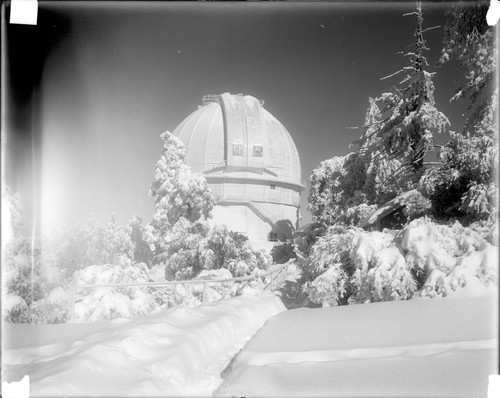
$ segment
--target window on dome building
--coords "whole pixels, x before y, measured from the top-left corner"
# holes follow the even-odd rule
[[[256,157],[263,157],[263,146],[261,145],[254,145],[253,148],[253,156]]]
[[[278,236],[277,232],[270,232],[268,237],[268,241],[270,241],[274,242],[278,241]]]
[[[238,156],[243,156],[244,148],[243,149],[243,144],[233,143],[233,155]]]

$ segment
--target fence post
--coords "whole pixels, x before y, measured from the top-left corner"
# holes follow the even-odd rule
[[[204,282],[203,285],[202,301],[202,303],[205,303],[206,299],[206,282]]]

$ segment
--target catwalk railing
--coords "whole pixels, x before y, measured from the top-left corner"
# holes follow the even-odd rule
[[[124,283],[84,284],[79,284],[77,279],[74,280],[71,286],[70,313],[70,319],[74,319],[75,311],[75,304],[77,300],[77,294],[78,290],[91,290],[101,288],[138,287],[146,287],[159,288],[168,286],[183,285],[202,285],[202,302],[206,302],[207,288],[209,286],[228,284],[232,286],[235,283],[241,283],[238,289],[239,292],[253,281],[260,280],[264,282],[264,290],[271,291],[278,290],[283,284],[288,274],[289,263],[286,263],[273,266],[263,274],[223,279],[217,279],[211,280],[199,279],[175,281]]]

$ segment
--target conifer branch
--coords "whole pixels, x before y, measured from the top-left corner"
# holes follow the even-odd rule
[[[438,26],[429,27],[422,30],[422,33],[424,33],[431,30],[437,29],[441,27],[441,25],[436,25]]]
[[[403,72],[404,69],[400,69],[400,70],[390,75],[380,78],[380,80],[384,80],[395,76],[402,72]]]

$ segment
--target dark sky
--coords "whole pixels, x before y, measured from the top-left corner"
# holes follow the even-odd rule
[[[283,123],[296,143],[302,162],[302,179],[307,182],[312,171],[322,160],[350,152],[349,145],[360,133],[345,127],[362,125],[369,98],[388,90],[398,79],[380,80],[408,63],[397,53],[412,42],[415,18],[401,15],[414,10],[414,3],[175,3],[169,2],[111,3],[81,2],[39,2],[39,18],[37,27],[7,25],[6,122],[4,126],[4,176],[11,189],[21,193],[26,204],[26,215],[38,231],[82,222],[93,214],[104,221],[114,214],[119,222],[126,222],[135,214],[148,222],[152,213],[152,201],[147,194],[160,153],[160,132],[172,130],[200,104],[202,95],[227,92],[249,94],[265,100],[265,108]],[[455,66],[449,65],[439,70],[435,79],[437,106],[448,116],[456,129],[460,129],[466,104],[450,104],[448,100],[457,86]],[[443,25],[445,4],[424,3],[425,26]],[[431,50],[428,54],[431,72],[441,47],[442,29],[428,31],[426,38]],[[303,223],[310,221],[306,191],[302,198]]]

